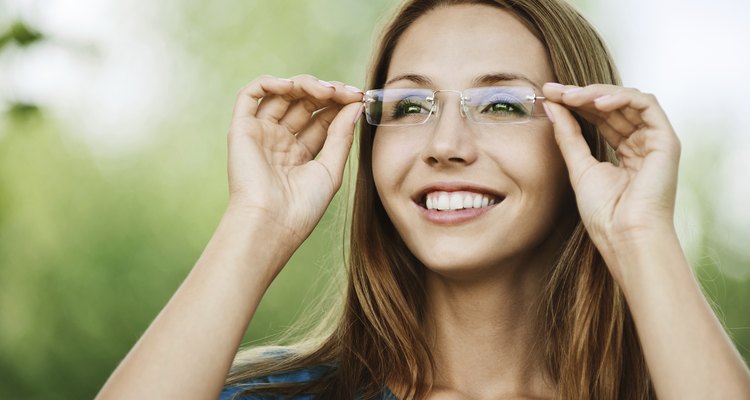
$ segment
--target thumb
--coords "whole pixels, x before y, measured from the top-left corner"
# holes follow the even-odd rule
[[[555,139],[560,149],[568,170],[571,183],[575,191],[578,182],[587,169],[599,162],[593,157],[589,148],[581,132],[580,126],[568,109],[557,103],[546,101],[543,103],[545,111],[553,125]]]
[[[349,151],[353,142],[355,125],[363,111],[363,104],[359,102],[345,105],[331,123],[328,129],[326,139],[320,152],[317,160],[328,170],[330,175],[336,186],[340,185],[343,178],[343,170],[346,163]]]

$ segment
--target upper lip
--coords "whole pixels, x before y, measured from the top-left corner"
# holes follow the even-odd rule
[[[412,200],[417,203],[423,203],[426,195],[429,193],[437,191],[453,192],[460,191],[465,191],[489,195],[499,199],[505,199],[505,194],[493,189],[483,186],[471,183],[463,182],[457,182],[440,182],[432,183],[421,188],[412,196]]]

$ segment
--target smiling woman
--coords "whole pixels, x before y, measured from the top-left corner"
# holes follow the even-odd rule
[[[581,398],[606,399],[691,398],[750,398],[750,375],[699,291],[675,234],[672,220],[680,143],[654,96],[618,86],[619,78],[604,45],[589,24],[566,3],[555,0],[413,0],[405,3],[381,38],[366,91],[304,75],[286,79],[264,76],[247,85],[238,96],[229,137],[230,204],[215,234],[188,278],[103,388],[99,397],[165,398],[391,398],[412,399]],[[243,333],[267,287],[318,222],[341,183],[354,128],[364,111],[367,123],[361,123],[359,165],[353,212],[346,295],[342,309],[332,311],[333,323],[322,327],[325,334],[288,347],[249,349],[232,360]]]

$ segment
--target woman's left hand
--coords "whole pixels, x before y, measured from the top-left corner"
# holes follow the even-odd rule
[[[544,87],[545,107],[554,127],[555,137],[567,165],[582,221],[592,239],[604,256],[619,251],[628,251],[628,245],[652,238],[654,233],[674,232],[673,218],[680,147],[679,141],[663,110],[654,96],[633,89],[610,85],[592,85],[584,87],[568,86],[547,83]],[[594,159],[571,110],[597,126],[602,137],[614,148],[619,159],[619,165]]]

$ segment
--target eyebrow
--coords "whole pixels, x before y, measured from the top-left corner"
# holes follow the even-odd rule
[[[474,86],[490,85],[503,82],[520,80],[528,83],[537,88],[541,88],[538,84],[529,78],[522,74],[516,73],[497,73],[485,74],[477,77],[472,81]],[[427,76],[416,74],[403,74],[390,79],[385,84],[386,86],[398,81],[405,80],[410,81],[421,86],[432,86],[432,82]]]

